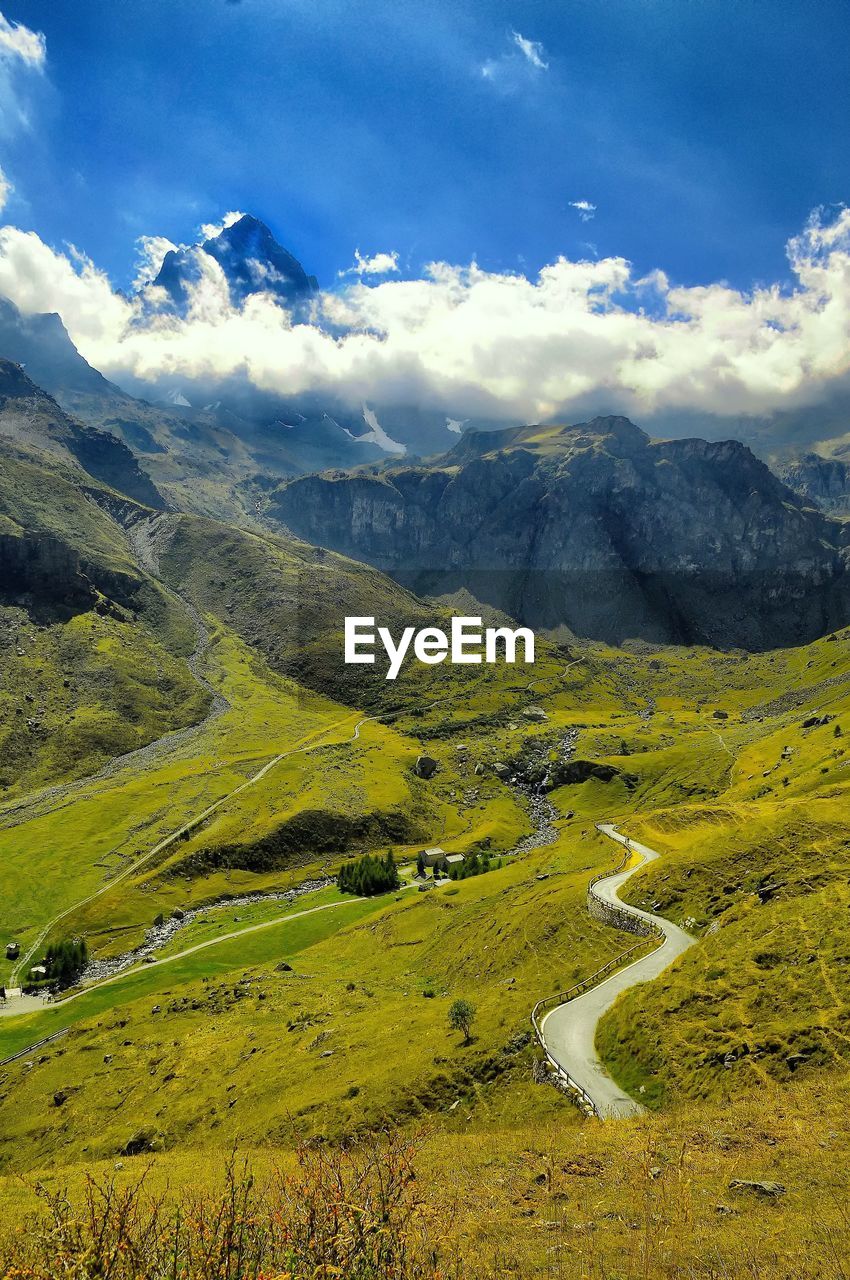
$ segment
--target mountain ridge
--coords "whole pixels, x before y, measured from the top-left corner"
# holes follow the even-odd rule
[[[286,483],[270,495],[269,512],[297,534],[373,564],[421,595],[443,594],[464,587],[483,600],[532,625],[552,629],[564,625],[576,633],[615,642],[637,635],[650,640],[760,648],[818,635],[845,620],[848,612],[847,533],[841,523],[809,508],[739,441],[653,440],[627,419],[615,416],[575,425],[518,428],[501,436],[466,434],[448,454],[421,465],[302,477]]]

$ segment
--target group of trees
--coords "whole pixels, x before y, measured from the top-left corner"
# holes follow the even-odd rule
[[[61,988],[72,986],[80,977],[88,962],[88,948],[85,939],[61,940],[47,948],[44,962],[48,980],[55,983]]]
[[[337,881],[340,891],[361,896],[371,896],[400,888],[400,880],[393,855],[390,850],[384,858],[369,854],[352,861],[344,863],[340,868]]]

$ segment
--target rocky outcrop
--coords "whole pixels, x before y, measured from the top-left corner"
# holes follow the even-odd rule
[[[370,562],[422,596],[465,590],[536,628],[568,627],[574,632],[616,643],[637,635],[651,641],[762,648],[807,642],[848,620],[848,582],[841,524],[808,507],[741,443],[697,440],[653,441],[625,418],[602,418],[573,427],[523,428],[500,433],[466,433],[454,450],[430,465],[301,477],[278,488],[270,510],[297,535]]]
[[[56,606],[76,612],[94,608],[116,612],[116,606],[135,610],[141,578],[87,560],[61,538],[45,533],[24,532],[20,535],[0,533],[0,602]]]
[[[553,767],[553,777],[554,785],[573,785],[580,784],[591,779],[605,783],[609,783],[619,779],[628,790],[633,790],[639,781],[637,777],[605,762],[576,759],[563,764],[559,764]]]
[[[826,458],[814,453],[808,453],[795,458],[775,464],[774,469],[778,477],[797,494],[815,504],[823,510],[843,515],[850,515],[850,465],[837,458]]]
[[[427,780],[431,778],[437,770],[438,766],[437,760],[426,754],[422,754],[417,757],[414,767],[414,771],[417,777]]]
[[[91,583],[83,572],[79,556],[61,540],[47,535],[33,536],[0,535],[0,599],[7,600],[26,595],[42,603],[49,602],[75,608],[88,608],[94,604],[96,593]]]
[[[23,313],[7,298],[0,296],[0,356],[24,366],[28,376],[40,387],[46,387],[54,395],[60,390],[101,394],[121,393],[84,359],[74,345],[58,314],[54,313]]]

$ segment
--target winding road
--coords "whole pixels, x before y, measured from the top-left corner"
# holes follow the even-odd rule
[[[599,1022],[621,994],[636,985],[654,979],[695,943],[696,939],[665,918],[643,911],[620,900],[619,889],[639,869],[660,856],[657,852],[620,834],[612,824],[600,824],[598,830],[639,856],[640,860],[626,869],[597,881],[593,888],[596,896],[617,909],[656,925],[664,935],[662,943],[651,952],[607,977],[596,986],[551,1010],[541,1019],[540,1030],[545,1049],[590,1100],[599,1118],[618,1118],[642,1113],[643,1106],[618,1086],[607,1073],[596,1051],[595,1042]]]

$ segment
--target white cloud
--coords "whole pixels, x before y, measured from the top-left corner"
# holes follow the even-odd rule
[[[544,58],[544,46],[539,42],[528,39],[513,29],[512,34],[513,42],[531,65],[539,70],[548,70],[549,64]]]
[[[9,197],[14,190],[13,185],[7,177],[1,167],[0,169],[0,213],[4,209]]]
[[[42,242],[37,234],[7,226],[0,229],[0,294],[10,298],[25,312],[56,311],[63,317],[78,345],[99,350],[112,346],[124,331],[133,316],[133,305],[113,289],[106,275],[97,269],[91,261],[72,248],[60,254]]]
[[[587,222],[593,219],[597,211],[597,206],[591,202],[584,199],[569,202],[569,206],[577,211],[582,221]]]
[[[498,57],[490,58],[479,65],[478,70],[481,77],[503,91],[512,92],[520,88],[523,83],[528,84],[530,77],[536,77],[539,72],[548,70],[550,64],[545,59],[545,51],[541,43],[527,38],[517,31],[512,29],[509,39],[509,49]]]
[[[224,216],[219,223],[206,223],[201,225],[199,230],[201,236],[204,240],[216,238],[222,231],[238,222],[241,218],[245,216],[243,212],[237,211],[229,211]]]
[[[43,66],[46,58],[46,42],[43,33],[33,31],[23,25],[9,20],[0,12],[0,59],[20,61],[32,67],[39,68]]]
[[[623,257],[574,262],[562,256],[533,276],[488,272],[477,267],[432,262],[418,279],[349,280],[316,297],[310,322],[298,322],[269,294],[256,295],[234,307],[219,263],[198,251],[198,279],[189,287],[190,305],[185,319],[123,297],[85,256],[50,249],[36,235],[8,227],[0,230],[0,290],[26,311],[57,310],[88,360],[117,381],[140,379],[166,388],[243,372],[258,387],[291,395],[311,390],[339,395],[350,404],[418,404],[452,416],[499,415],[533,421],[560,412],[623,411],[639,418],[660,410],[692,409],[729,414],[759,413],[811,404],[850,384],[850,208],[827,219],[816,215],[787,246],[793,284],[773,284],[742,292],[723,283],[673,286],[662,269],[638,278]]]
[[[399,269],[397,251],[388,252],[380,252],[370,257],[364,257],[358,247],[355,251],[355,261],[352,267],[338,272],[338,277],[342,278],[348,275],[355,275],[359,276],[368,275],[374,276],[398,273]]]
[[[164,236],[140,236],[136,242],[136,252],[135,275],[133,283],[134,288],[138,289],[154,280],[160,269],[167,253],[178,248],[172,241]]]
[[[9,20],[0,12],[0,137],[10,138],[19,132],[30,128],[30,103],[33,75],[43,70],[46,56],[46,44],[44,35]]]

